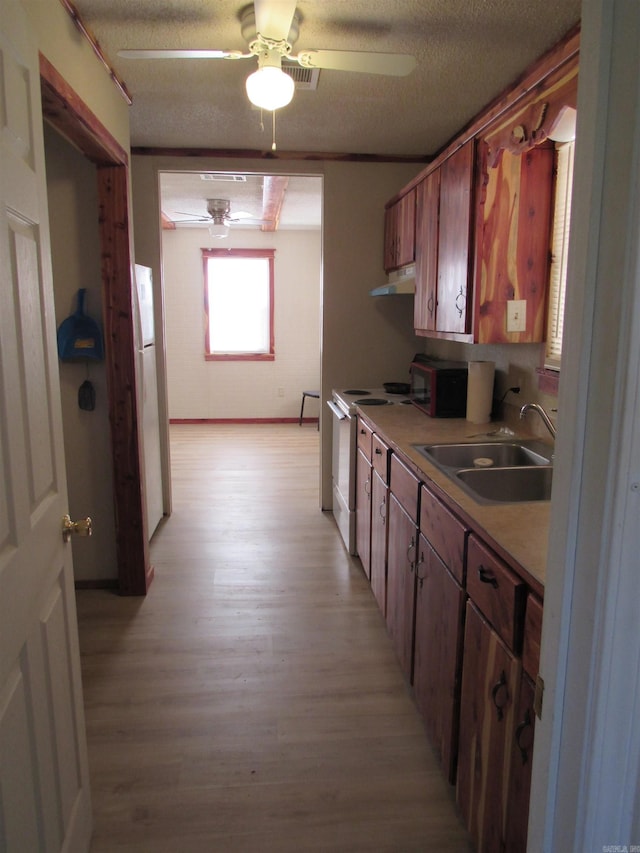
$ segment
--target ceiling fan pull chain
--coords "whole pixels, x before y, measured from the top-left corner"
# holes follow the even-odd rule
[[[275,125],[276,123],[276,110],[272,110],[272,151],[276,151]]]

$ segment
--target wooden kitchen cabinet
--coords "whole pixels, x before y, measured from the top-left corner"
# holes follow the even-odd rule
[[[415,232],[416,192],[414,188],[386,207],[385,214],[384,245],[384,269],[388,272],[414,262],[415,258]]]
[[[471,332],[472,301],[471,296],[471,271],[470,267],[474,154],[474,140],[469,140],[444,161],[440,168],[439,222],[436,321],[436,331],[448,333],[467,334]]]
[[[357,438],[356,473],[356,550],[361,562],[365,574],[370,580],[371,570],[371,518],[372,466],[371,462],[373,430],[366,422],[358,418],[356,433]]]
[[[482,141],[478,147],[478,180],[475,245],[475,275],[474,340],[479,343],[530,343],[543,341],[545,336],[546,310],[549,275],[555,153],[553,147],[547,143],[516,154],[503,149],[494,166],[489,163],[489,146]],[[513,300],[526,303],[519,311],[525,315],[522,331],[508,331],[507,306]]]
[[[444,773],[451,783],[455,782],[460,692],[460,674],[462,655],[465,594],[462,587],[467,529],[424,484],[420,498],[420,533],[416,572],[417,587],[416,592],[413,683],[414,696],[434,748],[439,756]]]
[[[509,770],[511,763],[512,739],[516,724],[515,698],[520,684],[521,664],[501,640],[470,599],[467,603],[464,640],[464,659],[460,711],[460,729],[456,797],[465,823],[479,853],[500,853],[507,849],[504,844],[509,803]]]
[[[371,588],[382,614],[386,615],[387,597],[387,549],[388,527],[389,490],[387,484],[375,470],[372,479],[371,543],[370,574]]]
[[[384,616],[386,611],[387,579],[388,506],[389,502],[389,462],[391,453],[390,449],[380,436],[374,433],[372,437],[372,452],[371,457],[373,470],[371,512],[371,572],[370,576],[372,591]]]
[[[432,745],[438,756],[445,775],[450,783],[455,783],[460,693],[460,670],[462,651],[465,592],[421,533],[419,540],[419,554],[416,569],[416,594],[413,684],[415,701],[423,720]]]
[[[372,499],[372,468],[369,458],[358,448],[356,460],[356,550],[366,576],[369,580],[371,576],[371,521]]]
[[[418,552],[418,512],[420,483],[413,473],[402,463],[394,453],[391,457],[389,508],[389,525],[387,559],[387,601],[386,616],[387,626],[402,670],[409,683],[412,679],[413,665],[415,592],[415,564]]]
[[[456,796],[461,812],[478,850],[488,853],[526,849],[526,818],[522,801],[530,773],[529,764],[533,745],[530,717],[522,727],[528,696],[519,654],[522,644],[526,587],[516,574],[473,533],[468,540],[466,587],[469,597],[466,609],[460,713],[460,729]],[[515,839],[524,840],[525,847],[507,846],[507,835],[515,845]],[[520,749],[526,745],[527,759],[524,763]]]
[[[414,301],[414,329],[422,331],[436,331],[436,314],[438,259],[440,172],[437,168],[425,177],[416,188],[416,244],[415,248],[416,264],[416,289]]]
[[[520,682],[515,711],[515,729],[513,735],[506,828],[504,850],[515,853],[526,853],[527,845],[527,835],[535,727],[534,696],[535,690],[533,682],[523,673]]]

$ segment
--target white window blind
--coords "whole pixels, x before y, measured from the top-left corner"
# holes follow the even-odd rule
[[[545,366],[554,369],[559,369],[561,360],[563,325],[569,238],[574,154],[575,143],[572,141],[557,145],[557,174],[551,251],[552,255],[551,261]]]

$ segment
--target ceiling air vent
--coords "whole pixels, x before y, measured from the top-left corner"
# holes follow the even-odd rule
[[[281,69],[294,79],[295,89],[300,90],[316,90],[320,71],[320,69],[314,68],[306,68],[296,64],[288,65],[283,65]]]
[[[242,175],[226,173],[202,173],[200,176],[201,180],[206,181],[224,182],[243,183],[247,181],[246,175]]]

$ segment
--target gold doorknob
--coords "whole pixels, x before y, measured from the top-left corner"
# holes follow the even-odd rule
[[[68,514],[62,518],[62,533],[64,542],[68,542],[73,534],[80,536],[92,536],[92,519],[89,517],[73,522]]]

